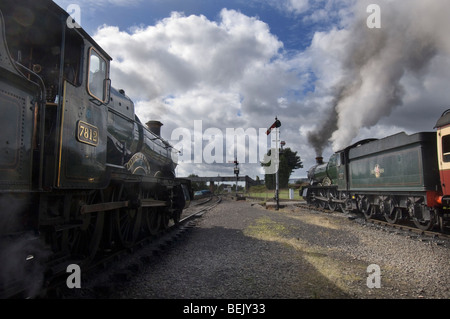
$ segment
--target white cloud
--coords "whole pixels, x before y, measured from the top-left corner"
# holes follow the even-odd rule
[[[250,18],[235,11],[223,10],[221,14],[222,20],[220,24],[210,21],[203,16],[184,16],[179,13],[173,13],[170,17],[160,21],[157,25],[144,28],[134,29],[132,33],[121,31],[116,27],[101,27],[95,35],[95,39],[114,57],[113,72],[119,73],[115,80],[121,84],[129,84],[134,77],[137,86],[133,86],[129,92],[136,98],[152,98],[185,92],[200,87],[210,87],[219,90],[233,90],[238,91],[236,84],[247,76],[251,70],[264,68],[264,64],[271,65],[270,59],[276,57],[282,45],[270,32],[266,24],[254,18]],[[142,85],[150,89],[151,94],[145,94]],[[146,81],[136,81],[140,78]]]
[[[271,125],[276,114],[289,111],[290,101],[285,95],[288,91],[301,90],[303,80],[299,78],[292,61],[283,56],[283,44],[271,33],[268,25],[256,18],[247,16],[237,11],[222,9],[219,22],[209,20],[203,16],[192,15],[188,16],[176,12],[152,26],[138,27],[125,31],[113,26],[104,26],[98,29],[93,38],[113,57],[111,76],[113,86],[125,89],[127,94],[136,102],[136,111],[143,123],[153,118],[164,122],[163,133],[168,139],[175,128],[186,128],[193,131],[194,121],[203,120],[203,130],[210,128],[219,128],[224,134],[227,128],[265,128]],[[248,173],[253,176],[260,171],[259,165],[255,163]],[[189,168],[205,171],[212,168],[197,165]],[[294,125],[292,130],[297,130],[298,126]],[[291,108],[290,112],[297,112]],[[220,167],[214,168],[220,171]]]
[[[368,15],[365,8],[371,1],[353,1],[322,0],[318,1],[282,2],[284,8],[310,22],[333,22],[333,27],[316,32],[308,49],[303,52],[283,52],[283,45],[263,21],[232,10],[222,10],[217,22],[198,15],[185,16],[177,12],[151,26],[135,27],[125,31],[113,26],[102,26],[93,37],[113,57],[112,76],[113,86],[124,89],[136,103],[137,112],[143,123],[153,118],[164,122],[163,135],[168,139],[175,128],[186,128],[192,132],[195,120],[202,120],[204,130],[216,128],[225,134],[226,128],[267,128],[277,115],[282,123],[282,139],[303,158],[305,167],[301,175],[313,164],[316,152],[307,139],[308,132],[321,130],[334,105],[340,113],[329,122],[337,128],[320,131],[326,141],[333,135],[336,149],[363,138],[380,137],[404,130],[410,133],[430,129],[450,98],[446,84],[450,75],[450,42],[445,34],[450,28],[445,9],[450,3],[445,0],[433,0],[429,4],[416,0],[403,7],[397,2],[382,0],[382,30],[368,30],[365,22]],[[178,173],[183,176],[192,173],[202,175],[232,175],[232,165],[216,165],[194,164],[180,166]],[[426,39],[437,51],[421,66],[417,57],[426,52]],[[253,176],[260,173],[260,166],[247,164],[242,166],[241,173]],[[401,98],[401,103],[389,110],[381,106],[389,99]],[[331,155],[332,147],[325,146],[324,157]],[[392,86],[384,83],[394,83],[398,91],[392,91]],[[390,75],[394,70],[400,70],[396,76]],[[231,152],[224,147],[224,156]]]
[[[309,0],[287,0],[285,3],[287,10],[291,11],[297,14],[305,12],[309,7]]]

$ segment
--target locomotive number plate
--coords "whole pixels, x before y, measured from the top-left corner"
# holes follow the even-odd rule
[[[88,144],[93,146],[97,146],[99,141],[99,135],[98,128],[82,121],[78,121],[77,130],[77,140],[82,143]]]

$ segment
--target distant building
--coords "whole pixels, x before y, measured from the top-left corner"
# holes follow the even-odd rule
[[[308,182],[308,179],[306,178],[293,178],[289,179],[289,184],[294,184],[298,181],[300,180],[300,181],[304,183],[304,182]]]

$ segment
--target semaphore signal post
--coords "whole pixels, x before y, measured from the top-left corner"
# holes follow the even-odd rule
[[[268,136],[275,128],[275,152],[277,152],[277,154],[275,154],[275,159],[272,155],[272,158],[274,158],[275,162],[276,186],[275,196],[276,204],[276,210],[279,210],[279,173],[278,175],[279,167],[279,128],[281,127],[281,123],[276,116],[274,123],[268,129],[266,133]]]

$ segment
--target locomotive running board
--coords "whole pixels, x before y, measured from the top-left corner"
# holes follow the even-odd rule
[[[85,214],[97,212],[114,210],[122,208],[132,207],[131,201],[121,201],[119,202],[113,202],[103,203],[88,205],[82,205],[80,209],[80,214]],[[146,207],[165,207],[169,204],[165,201],[156,200],[152,199],[142,199],[137,207],[133,208]]]

